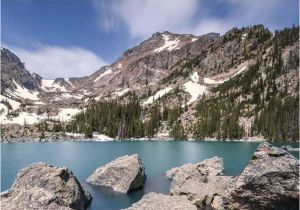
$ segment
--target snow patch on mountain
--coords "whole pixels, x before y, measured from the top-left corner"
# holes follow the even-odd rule
[[[187,82],[183,85],[185,91],[189,93],[191,96],[190,100],[188,101],[187,105],[189,105],[198,99],[198,97],[207,93],[207,87],[198,83],[199,79],[199,76],[197,72],[195,72],[190,76],[191,80]]]
[[[113,93],[120,97],[121,96],[122,96],[130,90],[131,89],[127,88],[122,90],[120,90]]]
[[[42,89],[47,92],[68,92],[65,87],[64,87],[59,84],[55,83],[54,80],[42,79],[41,82],[41,89]]]
[[[198,83],[199,79],[199,77],[198,72],[194,72],[191,76],[191,78],[192,82],[197,83]]]
[[[145,106],[151,104],[158,99],[170,92],[173,88],[171,87],[167,87],[163,89],[156,92],[153,96],[149,97],[145,102],[144,100],[143,106]]]
[[[158,52],[156,53],[166,50],[171,51],[175,49],[179,49],[177,47],[179,43],[179,40],[177,38],[174,40],[170,40],[170,36],[165,34],[162,35],[164,40],[164,45],[154,50],[154,52]]]
[[[35,91],[31,91],[26,88],[21,86],[18,84],[13,80],[13,82],[16,86],[17,87],[14,91],[8,90],[7,91],[8,94],[14,97],[28,99],[35,101],[39,100],[38,93],[39,95],[39,93]]]
[[[225,82],[226,81],[227,81],[227,79],[225,80],[219,80],[219,81],[212,79],[208,78],[204,78],[204,83],[207,84],[221,84]]]
[[[29,125],[37,123],[42,120],[47,118],[46,113],[45,113],[42,115],[37,115],[36,113],[20,112],[18,115],[18,116],[10,118],[4,115],[0,115],[0,118],[1,124],[20,124],[18,125],[31,124]]]
[[[216,76],[212,77],[208,78],[210,77],[204,78],[204,83],[207,84],[221,84],[227,81],[231,78],[236,76],[245,71],[247,67],[247,65],[244,65],[246,66],[242,66],[239,70],[235,71],[233,74],[227,76],[226,78],[220,79],[218,80],[213,78],[216,78]]]
[[[105,76],[112,73],[112,69],[110,68],[108,68],[108,69],[99,75],[94,81],[95,82],[96,82]]]
[[[72,83],[69,78],[63,80],[67,81],[66,82],[70,84],[72,88],[75,88],[73,84]]]
[[[4,115],[8,114],[8,107],[2,103],[0,103],[0,118],[3,114]]]
[[[114,139],[110,137],[103,134],[99,134],[95,132],[93,134],[93,139],[97,141],[113,141]]]
[[[61,108],[57,116],[54,116],[54,120],[55,119],[63,121],[69,121],[77,114],[83,110],[76,108]]]
[[[122,63],[118,63],[117,68],[121,69],[122,67]]]
[[[15,110],[19,108],[21,104],[20,102],[14,100],[2,95],[0,95],[0,101],[6,101],[11,105],[13,110]]]
[[[244,33],[241,37],[242,38],[242,42],[244,42],[245,38],[246,40],[247,34],[248,33]]]
[[[61,96],[63,98],[71,98],[82,99],[83,96],[79,94],[74,94],[66,93],[62,93]]]

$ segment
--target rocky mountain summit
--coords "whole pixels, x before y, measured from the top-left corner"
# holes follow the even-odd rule
[[[84,133],[88,138],[95,131],[113,138],[148,138],[203,139],[208,138],[223,139],[298,140],[299,79],[298,75],[299,61],[299,27],[289,28],[273,33],[261,25],[251,27],[234,28],[223,35],[212,33],[200,36],[185,34],[176,34],[168,32],[155,33],[148,39],[127,51],[111,65],[102,67],[93,74],[78,78],[66,78],[46,79],[39,75],[29,72],[19,58],[7,49],[1,48],[1,79],[0,118],[3,129],[2,137],[15,138],[30,137],[30,130],[39,129],[35,136],[45,137],[44,133],[59,131],[77,133]],[[134,120],[123,123],[131,103],[138,112]],[[23,125],[25,132],[11,137],[10,132],[14,128],[13,124]],[[276,116],[276,121],[267,121],[274,112]],[[111,107],[110,112],[101,112],[102,107]],[[115,119],[114,125],[108,125],[107,119]],[[117,105],[122,109],[122,113],[116,115]],[[98,121],[94,120],[92,116],[98,116]],[[108,114],[120,116],[116,118]]]

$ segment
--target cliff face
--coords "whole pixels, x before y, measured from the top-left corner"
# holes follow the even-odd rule
[[[85,107],[90,107],[98,101],[111,101],[117,99],[120,104],[129,103],[136,96],[142,110],[140,114],[143,122],[153,121],[150,134],[145,136],[159,138],[163,135],[175,138],[224,138],[235,139],[257,137],[275,140],[282,139],[292,139],[296,141],[298,124],[298,98],[299,80],[298,76],[299,58],[298,28],[285,29],[272,35],[263,25],[238,29],[234,28],[222,36],[215,33],[211,33],[201,36],[182,34],[175,34],[168,32],[156,33],[139,45],[128,50],[115,62],[108,66],[104,66],[91,75],[79,78],[59,78],[52,80],[48,80],[28,71],[17,56],[5,49],[1,49],[2,58],[1,63],[2,70],[1,83],[1,123],[7,125],[15,123],[20,124],[33,124],[41,121],[54,120],[67,121]],[[117,122],[118,131],[124,127],[122,122]],[[270,120],[272,113],[275,113],[275,120]],[[94,131],[105,131],[104,127]],[[83,123],[78,118],[75,123]]]
[[[41,77],[35,73],[31,73],[25,69],[25,66],[17,56],[8,50],[3,48],[1,48],[1,93],[5,92],[7,90],[13,90],[17,87],[15,83],[20,84],[30,90],[39,90],[39,83],[41,79]]]

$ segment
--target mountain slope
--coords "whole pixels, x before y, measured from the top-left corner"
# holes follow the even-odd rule
[[[298,124],[298,73],[299,61],[298,57],[299,45],[297,32],[299,28],[287,29],[273,34],[262,25],[238,29],[234,28],[222,36],[212,33],[200,36],[174,34],[169,32],[157,33],[139,45],[124,52],[123,56],[111,65],[103,67],[91,75],[79,78],[59,78],[52,80],[47,80],[35,74],[30,74],[24,67],[16,56],[9,56],[15,59],[2,59],[2,66],[5,76],[0,78],[3,84],[1,92],[2,98],[1,106],[4,111],[1,116],[2,122],[8,128],[4,133],[9,133],[9,124],[16,123],[23,125],[30,114],[34,119],[25,125],[41,122],[50,124],[48,130],[66,130],[72,132],[83,132],[89,135],[95,131],[117,138],[143,137],[160,138],[164,137],[201,139],[206,138],[230,139],[243,138],[265,138],[273,140],[296,140]],[[15,66],[15,70],[26,77],[15,77],[11,66]],[[18,93],[24,91],[28,92],[25,98],[19,97]],[[39,132],[44,131],[46,126],[38,124]],[[82,110],[85,110],[72,121],[71,118]],[[271,119],[271,113],[275,113],[275,124]],[[10,52],[2,48],[1,54]],[[126,117],[132,113],[134,118]],[[288,113],[284,117],[282,113]]]

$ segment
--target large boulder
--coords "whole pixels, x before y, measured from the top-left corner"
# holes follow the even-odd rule
[[[1,193],[1,209],[8,209],[12,210],[23,209],[41,209],[50,210],[54,209],[69,210],[73,209],[80,210],[85,210],[91,199],[92,199],[89,193],[85,191],[71,171],[66,168],[55,167],[44,163],[35,163],[20,170],[13,186],[11,189],[5,192]]]
[[[197,210],[197,207],[194,205],[188,200],[183,196],[173,196],[157,193],[150,193],[146,195],[140,200],[140,201],[134,204],[126,210],[166,210],[170,209],[175,210]]]
[[[113,161],[103,166],[96,169],[92,175],[88,177],[87,182],[96,185],[107,187],[111,189],[116,192],[127,193],[143,187],[144,183],[146,179],[145,170],[141,160],[136,153],[135,155],[128,156],[128,155],[120,157]]]
[[[286,151],[280,148],[274,147],[267,143],[260,143],[250,162],[239,176],[238,176],[236,181],[232,187],[230,195],[231,204],[230,209],[280,209],[299,210],[299,161]]]
[[[174,168],[166,172],[167,177],[172,180],[170,191],[171,195],[185,195],[191,201],[200,208],[207,206],[211,206],[215,196],[218,195],[223,197],[228,195],[227,189],[232,180],[232,178],[228,176],[221,176],[224,169],[223,164],[223,159],[218,157],[214,157],[195,164],[188,163],[180,167]]]

